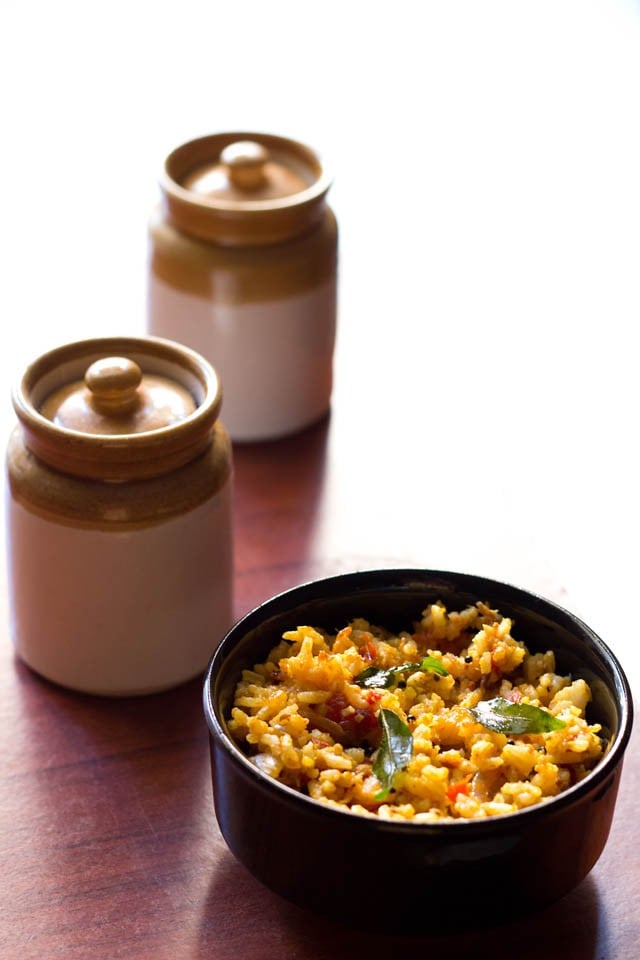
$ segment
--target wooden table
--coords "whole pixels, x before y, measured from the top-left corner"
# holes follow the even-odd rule
[[[127,958],[134,960],[193,960],[197,958],[315,958],[394,955],[402,943],[390,938],[365,936],[307,915],[263,888],[232,858],[219,834],[212,807],[207,735],[201,712],[201,681],[150,698],[109,700],[80,696],[52,686],[12,659],[4,633],[0,678],[0,726],[3,746],[0,797],[0,888],[1,894],[0,939],[2,960],[71,960]],[[332,554],[318,530],[330,520],[331,490],[343,469],[354,469],[363,451],[358,443],[339,445],[341,422],[348,423],[348,408],[337,407],[333,418],[290,440],[236,450],[237,614],[275,592],[315,576],[390,560],[382,545],[377,554]],[[613,832],[604,854],[589,878],[561,903],[528,920],[473,937],[451,935],[404,945],[406,949],[461,958],[480,944],[488,957],[496,941],[522,960],[543,955],[572,960],[634,958],[640,927],[637,909],[639,887],[637,795],[640,779],[637,736],[629,751]],[[412,511],[396,502],[393,521],[401,524]],[[425,904],[425,927],[438,926]],[[375,524],[376,496],[366,498]]]
[[[293,135],[327,148],[338,177],[331,197],[342,231],[339,332],[333,409],[329,419],[290,440],[235,448],[236,614],[308,578],[356,569],[401,565],[463,570],[514,582],[564,604],[585,619],[618,654],[636,692],[640,687],[637,627],[639,512],[637,353],[630,335],[640,314],[637,103],[640,19],[630,5],[520,5],[423,6],[420,21],[409,6],[327,4],[329,15],[301,24],[300,4],[253,5],[250,32],[243,4],[211,12],[184,0],[178,18],[161,15],[160,5],[115,5],[97,27],[82,4],[41,5],[35,30],[30,5],[10,6],[1,67],[11,92],[3,125],[14,146],[2,152],[4,270],[0,290],[5,346],[0,355],[0,424],[4,437],[13,421],[7,391],[27,360],[53,345],[82,336],[144,331],[145,223],[164,149],[210,130],[253,128]],[[38,678],[13,657],[6,613],[6,566],[0,567],[0,960],[311,960],[408,955],[460,958],[507,955],[517,960],[637,960],[640,940],[640,745],[637,731],[628,752],[609,845],[588,879],[562,902],[528,920],[503,925],[475,936],[447,933],[415,942],[363,935],[303,913],[261,887],[228,852],[215,823],[200,680],[152,698],[109,700],[75,695]],[[425,903],[425,930],[438,928]]]

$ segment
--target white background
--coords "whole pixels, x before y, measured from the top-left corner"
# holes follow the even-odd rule
[[[363,393],[363,439],[373,452],[383,431],[397,437],[386,449],[384,490],[414,497],[419,521],[416,530],[395,530],[391,505],[377,525],[359,513],[357,486],[343,480],[340,529],[316,532],[346,550],[398,553],[434,566],[470,568],[564,597],[618,651],[633,677],[640,677],[635,606],[640,578],[638,350],[636,332],[640,311],[640,7],[632,2],[360,2],[123,2],[97,3],[3,0],[0,15],[0,306],[4,345],[0,353],[0,402],[10,411],[9,387],[27,362],[44,349],[78,337],[145,330],[146,219],[157,198],[157,175],[167,152],[188,138],[222,130],[262,130],[292,136],[317,146],[336,174],[331,199],[342,229],[340,316],[335,403],[357,384]],[[401,424],[387,422],[385,398],[391,389],[424,406],[424,435],[403,437]],[[357,340],[363,344],[358,370],[340,360]]]

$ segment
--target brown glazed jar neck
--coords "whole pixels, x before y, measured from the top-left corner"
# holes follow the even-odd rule
[[[211,442],[211,433],[223,399],[220,383],[214,369],[194,351],[169,341],[156,338],[115,337],[78,341],[55,349],[42,356],[29,366],[13,394],[13,404],[24,434],[25,445],[37,458],[56,470],[78,477],[115,481],[129,481],[162,475],[179,468],[202,453]],[[82,379],[87,369],[102,357],[129,357],[147,373],[174,380],[194,396],[195,410],[176,423],[137,433],[92,433],[61,426],[43,414],[42,409],[48,397],[67,384]]]
[[[230,439],[222,424],[218,421],[213,427],[210,443],[203,453],[176,470],[137,482],[117,483],[95,479],[84,479],[59,472],[34,456],[25,444],[21,426],[16,427],[10,438],[7,453],[8,482],[11,499],[31,513],[48,521],[81,529],[117,531],[145,528],[189,512],[218,494],[230,482],[232,471],[232,455]]]
[[[186,236],[155,210],[150,221],[150,269],[152,276],[176,289],[220,303],[236,305],[286,299],[307,293],[335,278],[337,270],[338,234],[336,219],[330,207],[326,206],[319,222],[312,231],[288,241],[259,248],[221,246]]]
[[[287,138],[266,134],[237,132],[211,135],[185,143],[172,152],[167,159],[160,180],[164,216],[179,230],[191,237],[227,246],[259,246],[281,242],[311,230],[322,217],[331,178],[315,152],[303,144]],[[250,190],[240,198],[235,191],[225,195],[209,195],[190,189],[188,185],[194,178],[194,171],[212,165],[231,145],[248,140],[263,147],[275,158],[281,157],[307,186],[303,189],[284,196],[265,196],[254,199]]]

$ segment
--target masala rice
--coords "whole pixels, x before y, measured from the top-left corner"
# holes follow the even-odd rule
[[[395,634],[357,618],[334,635],[306,625],[286,632],[263,663],[244,671],[236,690],[228,728],[261,771],[323,803],[357,814],[420,822],[510,814],[555,796],[585,776],[603,754],[599,724],[589,724],[584,714],[592,693],[584,679],[557,675],[554,652],[532,653],[511,635],[512,621],[482,602],[458,612],[448,612],[442,603],[430,604],[412,630]],[[561,728],[542,733],[500,733],[487,728],[470,712],[478,703],[496,698],[541,708],[565,723]],[[374,769],[381,738],[380,711],[392,711],[411,732],[411,757],[394,776],[390,790],[384,791]],[[369,667],[389,668],[410,664],[388,688],[370,689],[354,681]],[[439,661],[443,675],[420,666],[426,656]]]

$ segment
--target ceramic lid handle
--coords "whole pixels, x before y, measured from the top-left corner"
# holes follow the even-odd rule
[[[240,141],[230,144],[221,151],[220,160],[228,169],[229,177],[234,186],[242,189],[255,190],[264,184],[266,178],[265,173],[265,166],[270,158],[267,149],[257,142],[251,141]]]
[[[91,394],[92,404],[97,411],[104,414],[128,414],[138,403],[138,391],[142,378],[142,372],[138,364],[131,360],[121,357],[111,357],[98,360],[89,367],[85,375],[85,382]]]

